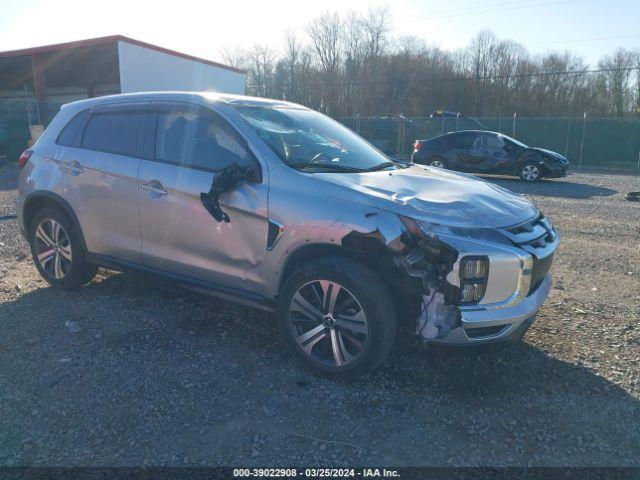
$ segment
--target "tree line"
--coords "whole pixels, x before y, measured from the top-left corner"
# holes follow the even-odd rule
[[[429,44],[415,36],[392,37],[390,10],[371,9],[367,14],[327,12],[308,23],[303,38],[292,33],[285,33],[282,49],[260,44],[248,49],[224,50],[225,62],[247,70],[246,92],[250,95],[282,99],[302,104],[336,117],[360,115],[369,116],[386,113],[426,116],[441,108],[471,116],[509,116],[516,112],[520,116],[574,116],[619,117],[640,115],[640,51],[621,48],[603,58],[592,68],[578,55],[569,51],[533,55],[523,46],[513,41],[501,39],[488,30],[480,31],[465,48],[450,52]]]

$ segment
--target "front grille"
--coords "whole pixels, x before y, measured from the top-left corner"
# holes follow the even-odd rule
[[[521,248],[532,255],[533,259],[532,277],[531,284],[528,294],[533,293],[539,286],[549,271],[551,267],[554,252],[557,245],[557,233],[547,218],[541,214],[526,222],[500,230],[513,244]]]
[[[537,257],[545,257],[545,248],[555,243],[557,237],[557,233],[547,218],[540,214],[540,215],[524,223],[502,229],[502,233],[513,243],[528,252]]]
[[[496,336],[500,334],[505,329],[506,325],[498,325],[496,326],[483,327],[471,328],[466,328],[465,331],[468,337],[475,339]]]

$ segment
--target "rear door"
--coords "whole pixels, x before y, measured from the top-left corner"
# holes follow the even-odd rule
[[[89,252],[135,262],[140,262],[140,241],[137,210],[137,176],[142,154],[142,131],[146,115],[139,105],[122,104],[98,106],[83,112],[78,116],[81,127],[76,124],[77,131],[67,133],[70,139],[62,141],[56,155],[62,171],[64,195],[77,217]],[[64,129],[61,138],[65,135]]]
[[[252,290],[254,285],[261,284],[261,276],[265,258],[268,226],[267,219],[267,183],[242,181],[220,197],[220,205],[230,219],[229,223],[216,221],[203,205],[200,196],[210,190],[213,179],[223,168],[233,163],[260,169],[260,166],[243,139],[227,122],[210,109],[184,104],[156,104],[155,127],[150,134],[154,152],[153,159],[142,160],[139,178],[139,200],[142,261],[148,266],[182,276],[243,290]]]

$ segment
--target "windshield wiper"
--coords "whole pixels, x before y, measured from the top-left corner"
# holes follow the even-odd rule
[[[316,169],[320,169],[339,172],[343,172],[360,173],[366,171],[362,169],[347,166],[339,164],[324,164],[307,162],[291,163],[291,162],[287,164],[293,168],[304,169],[309,168]]]
[[[365,171],[370,172],[386,169],[384,168],[386,168],[398,165],[395,162],[387,161],[369,168]]]

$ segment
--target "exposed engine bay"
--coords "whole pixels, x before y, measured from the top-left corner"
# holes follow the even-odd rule
[[[444,337],[461,324],[458,307],[459,288],[448,281],[458,258],[457,251],[436,238],[428,238],[418,232],[414,225],[404,225],[408,228],[399,238],[383,246],[382,236],[379,231],[368,234],[351,233],[343,239],[343,246],[369,250],[376,261],[382,263],[388,275],[386,279],[389,287],[397,301],[396,307],[407,328],[415,328],[416,334],[425,339],[434,339]],[[379,251],[372,250],[376,244]]]
[[[422,292],[420,296],[420,313],[416,320],[416,334],[425,339],[432,339],[444,337],[455,328],[460,325],[460,315],[456,306],[458,294],[458,288],[447,281],[448,274],[452,270],[458,256],[457,252],[450,247],[435,239],[427,239],[407,231],[403,236],[403,244],[407,245],[401,254],[394,257],[394,263],[408,274],[412,278],[419,279],[422,287]]]

